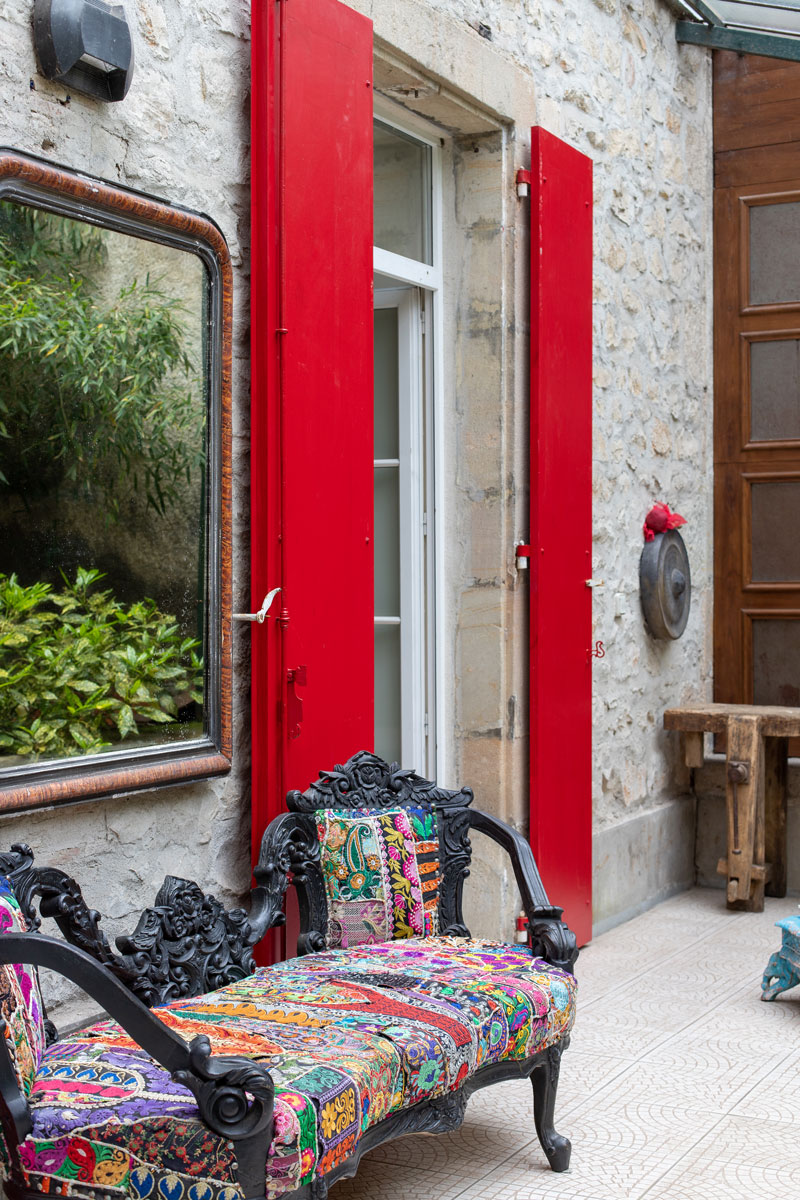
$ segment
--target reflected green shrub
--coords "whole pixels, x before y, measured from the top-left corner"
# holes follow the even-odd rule
[[[88,500],[101,500],[108,519],[119,519],[121,503],[131,490],[142,493],[149,507],[161,514],[182,497],[194,472],[203,468],[205,456],[201,433],[203,397],[199,372],[186,347],[183,305],[149,278],[132,280],[107,297],[99,286],[106,249],[102,232],[22,205],[0,204],[0,483],[22,498],[25,504],[58,493]]]
[[[15,575],[0,574],[0,754],[53,758],[101,751],[155,725],[177,723],[179,707],[203,702],[203,669],[199,641],[184,636],[173,618],[161,612],[150,598],[128,605],[119,604],[110,591],[92,590],[102,575],[99,571],[79,569],[74,582],[57,592],[44,582],[21,587]]]

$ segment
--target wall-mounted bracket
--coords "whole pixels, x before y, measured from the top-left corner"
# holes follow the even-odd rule
[[[305,664],[297,667],[287,669],[287,728],[288,736],[292,741],[300,736],[303,717],[303,699],[298,695],[297,688],[306,686],[307,680],[307,669]]]
[[[130,86],[134,65],[133,44],[123,6],[98,0],[35,0],[33,29],[35,50],[41,72],[46,78],[57,81],[77,92],[108,102],[123,100]]]
[[[518,544],[515,549],[515,563],[517,570],[527,569],[529,568],[531,553],[531,546],[528,544]]]

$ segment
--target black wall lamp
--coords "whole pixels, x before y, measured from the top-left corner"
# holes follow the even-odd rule
[[[121,101],[128,91],[133,74],[134,58],[132,40],[123,6],[98,0],[34,0],[34,44],[41,72],[45,77],[59,82],[78,92],[106,101]]]

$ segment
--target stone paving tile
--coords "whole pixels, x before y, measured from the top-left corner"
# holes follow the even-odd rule
[[[639,1061],[596,1096],[589,1098],[580,1108],[581,1115],[594,1110],[599,1104],[620,1110],[633,1101],[636,1105],[647,1097],[657,1097],[665,1104],[675,1107],[700,1107],[704,1113],[719,1116],[727,1114],[752,1091],[753,1087],[782,1065],[786,1058],[785,1050],[770,1054],[766,1052],[753,1061],[740,1052],[738,1061],[722,1063],[709,1056],[700,1062],[677,1043],[672,1054],[661,1048]]]
[[[785,1057],[780,1065],[761,1080],[732,1107],[732,1115],[771,1122],[788,1122],[793,1126],[796,1137],[800,1138],[800,1056],[800,1049],[794,1049]],[[797,1034],[800,1030],[800,1011],[798,1011],[794,1042],[797,1046]],[[796,1194],[800,1197],[800,1188]]]
[[[797,1114],[794,1122],[773,1123],[748,1117],[726,1117],[691,1149],[688,1154],[643,1195],[649,1200],[759,1200],[770,1197],[780,1200],[793,1200],[800,1195],[800,1143]]]
[[[534,1142],[462,1194],[465,1200],[479,1197],[486,1200],[637,1200],[644,1195],[652,1184],[677,1164],[702,1133],[711,1130],[720,1119],[699,1106],[681,1107],[639,1100],[634,1104],[626,1097],[613,1103],[603,1102],[602,1106],[587,1106],[579,1113],[570,1114],[568,1121],[559,1120],[558,1127],[573,1140],[573,1156],[569,1172],[557,1175],[548,1169],[538,1144]]]
[[[634,1059],[638,1058],[654,1045],[664,1041],[687,1024],[686,1004],[678,996],[654,998],[652,1004],[643,1005],[635,996],[627,995],[618,1002],[594,1008],[587,1012],[579,1012],[573,1036],[573,1047],[579,1050]]]
[[[562,1058],[562,1066],[558,1094],[558,1112],[563,1115],[604,1089],[631,1069],[637,1061],[633,1058],[581,1049],[580,1045],[573,1043]],[[485,1092],[487,1100],[491,1103],[491,1087]]]
[[[438,1170],[416,1164],[412,1156],[416,1152],[412,1144],[420,1140],[414,1137],[398,1140],[398,1146],[406,1147],[410,1159],[402,1165],[395,1164],[390,1168],[371,1154],[362,1159],[355,1179],[339,1181],[330,1191],[331,1200],[457,1200],[476,1178],[474,1171],[466,1172],[455,1162],[449,1163],[446,1170]],[[421,1153],[428,1151],[426,1144]]]
[[[800,1200],[800,990],[769,1005],[760,1001],[760,975],[781,937],[773,922],[795,910],[796,901],[768,899],[764,914],[728,913],[721,891],[695,890],[673,898],[594,941],[579,960],[579,1015],[571,1046],[564,1056],[555,1127],[573,1142],[571,1170],[558,1175],[549,1170],[533,1130],[531,1093],[528,1081],[514,1081],[480,1091],[471,1099],[463,1128],[449,1135],[407,1138],[378,1149],[363,1160],[357,1176],[332,1188],[332,1200],[609,1200]]]

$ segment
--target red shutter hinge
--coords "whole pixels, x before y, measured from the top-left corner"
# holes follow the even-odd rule
[[[307,669],[305,664],[297,667],[287,669],[286,675],[287,681],[287,701],[286,705],[287,719],[287,731],[289,739],[294,740],[300,736],[303,717],[303,701],[297,692],[297,687],[305,687],[307,683]]]
[[[530,171],[523,168],[517,169],[516,178],[517,194],[519,198],[526,198],[529,194],[529,190],[532,180]]]
[[[529,560],[531,556],[531,546],[527,544],[518,544],[515,549],[515,565],[518,570],[529,568]]]

